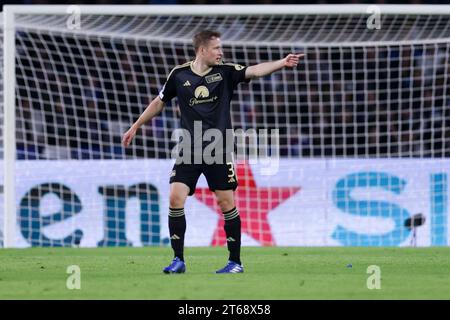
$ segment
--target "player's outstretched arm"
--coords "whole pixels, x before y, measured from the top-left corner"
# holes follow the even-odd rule
[[[300,60],[305,54],[289,54],[283,59],[274,61],[266,62],[248,67],[246,70],[245,76],[247,79],[252,78],[265,76],[283,68],[286,67],[292,68],[297,66]]]
[[[164,102],[158,97],[154,98],[151,102],[140,116],[137,121],[133,124],[127,132],[125,132],[122,138],[122,143],[124,147],[128,147],[132,140],[136,134],[137,130],[145,123],[149,121],[154,117],[161,112],[164,106]]]

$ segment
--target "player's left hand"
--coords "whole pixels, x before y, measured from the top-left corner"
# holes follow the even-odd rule
[[[284,59],[285,67],[291,67],[289,68],[295,67],[297,66],[301,58],[305,56],[305,54],[288,54]]]

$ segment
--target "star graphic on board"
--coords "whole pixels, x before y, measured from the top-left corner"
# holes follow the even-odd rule
[[[235,204],[240,213],[242,234],[247,234],[262,245],[269,246],[274,245],[274,241],[272,235],[268,217],[269,212],[295,194],[301,188],[297,187],[257,187],[255,181],[251,168],[247,162],[241,162],[236,164],[235,169],[239,185],[235,193]],[[226,237],[224,229],[224,222],[223,215],[216,201],[214,193],[207,188],[200,188],[196,190],[195,197],[218,213],[220,217],[218,224],[214,233],[211,245],[216,246],[220,246],[226,244]]]

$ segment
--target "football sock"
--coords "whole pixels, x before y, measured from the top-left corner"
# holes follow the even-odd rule
[[[229,253],[229,260],[241,264],[240,258],[241,238],[241,221],[238,210],[237,211],[236,207],[231,210],[223,213],[224,219],[224,229],[226,234],[227,240],[227,245]]]
[[[186,228],[186,221],[184,212],[184,208],[169,208],[169,230],[171,245],[174,252],[174,256],[179,258],[180,260],[184,261],[184,239]]]

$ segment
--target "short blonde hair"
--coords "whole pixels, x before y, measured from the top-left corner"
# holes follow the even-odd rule
[[[209,41],[213,38],[220,38],[221,36],[220,32],[209,30],[204,30],[194,35],[193,40],[193,44],[195,52],[202,46],[207,45]]]

